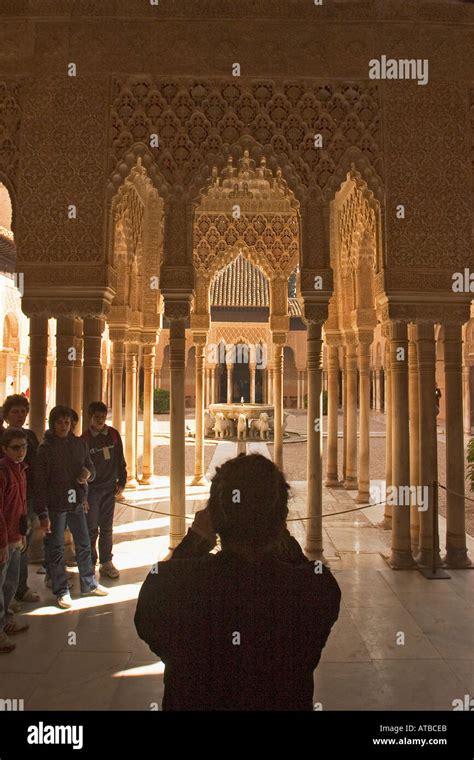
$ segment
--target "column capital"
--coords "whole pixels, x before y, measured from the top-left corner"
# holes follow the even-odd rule
[[[208,333],[206,332],[197,332],[193,331],[192,334],[193,343],[197,346],[202,346],[203,348],[207,344],[208,338]]]
[[[272,344],[282,346],[286,345],[287,339],[287,333],[285,332],[273,332],[272,330]]]
[[[164,314],[165,318],[171,321],[186,321],[190,315],[191,299],[181,300],[175,300],[171,298],[165,298]]]

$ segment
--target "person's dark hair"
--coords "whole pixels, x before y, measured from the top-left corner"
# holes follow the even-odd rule
[[[96,401],[90,403],[88,407],[88,413],[89,417],[93,416],[97,412],[103,413],[107,414],[108,410],[107,405],[100,401]]]
[[[259,454],[241,454],[217,468],[211,484],[208,506],[212,524],[224,543],[229,541],[256,546],[263,546],[278,538],[288,515],[288,494],[290,487],[279,468],[269,459]]]
[[[24,430],[20,428],[10,427],[3,431],[0,440],[1,446],[8,447],[14,439],[22,439],[27,441],[27,436]]]
[[[10,411],[13,407],[20,406],[25,407],[28,413],[30,407],[28,399],[24,395],[20,394],[14,394],[7,396],[2,406],[3,419],[6,419]]]
[[[72,408],[70,408],[71,415],[71,419],[73,424],[77,424],[79,420],[79,417],[76,411]]]
[[[48,425],[50,430],[54,431],[55,425],[59,418],[65,417],[71,420],[71,424],[73,420],[72,414],[72,410],[67,406],[63,405],[59,405],[51,409],[48,420]]]

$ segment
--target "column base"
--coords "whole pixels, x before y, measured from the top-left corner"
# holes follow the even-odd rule
[[[310,560],[314,562],[319,561],[326,565],[329,564],[324,555],[323,549],[317,549],[306,545],[304,549],[304,553],[306,557]]]
[[[391,555],[389,560],[389,564],[392,569],[410,569],[416,567],[416,563],[410,551],[404,550],[400,550],[392,549]]]
[[[344,480],[343,484],[343,488],[346,490],[357,490],[358,488],[358,482],[356,478],[354,477],[349,477]]]
[[[367,491],[359,491],[358,495],[356,499],[356,503],[361,504],[369,504],[370,502],[370,493]]]
[[[131,489],[137,489],[139,485],[139,484],[138,480],[134,477],[130,477],[127,481],[125,488],[126,490]]]
[[[140,485],[151,485],[156,482],[157,482],[157,480],[156,476],[151,474],[147,475],[143,474],[139,481],[138,481]]]
[[[421,549],[415,558],[417,564],[421,567],[432,567],[433,562],[432,559],[432,550],[426,549]],[[438,550],[436,553],[435,567],[441,567],[442,563],[440,555]]]
[[[193,486],[205,486],[209,484],[209,482],[205,476],[203,475],[195,475],[192,480],[190,485]]]
[[[340,488],[341,484],[337,477],[337,475],[330,475],[328,474],[326,479],[324,485],[329,488]]]
[[[388,516],[385,515],[380,523],[378,523],[378,527],[379,527],[384,530],[391,530],[392,528],[392,518]]]
[[[473,564],[467,553],[467,548],[453,548],[451,547],[447,549],[445,557],[443,559],[443,565],[449,568],[458,569],[469,568],[473,567]]]

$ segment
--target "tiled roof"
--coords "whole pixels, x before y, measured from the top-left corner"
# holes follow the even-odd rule
[[[216,275],[211,284],[210,298],[211,306],[218,307],[247,307],[251,308],[260,307],[269,307],[270,302],[269,283],[262,271],[243,256],[239,256]],[[300,305],[296,297],[289,297],[288,301],[289,315],[293,317],[302,316]]]
[[[263,272],[243,256],[239,256],[217,274],[211,284],[210,301],[212,306],[227,307],[269,307],[269,284]]]

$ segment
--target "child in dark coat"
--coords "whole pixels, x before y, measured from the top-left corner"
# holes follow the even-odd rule
[[[87,446],[85,442],[71,433],[72,414],[70,408],[63,406],[56,406],[49,414],[49,427],[37,450],[35,486],[35,509],[46,538],[45,544],[46,562],[52,581],[52,589],[60,607],[67,609],[72,606],[67,576],[64,566],[64,531],[67,524],[73,535],[80,578],[81,593],[102,596],[107,595],[108,591],[97,584],[91,556],[91,551],[84,506],[86,496],[84,485],[91,478],[92,467]]]
[[[94,565],[99,557],[101,575],[114,579],[119,577],[119,571],[112,562],[113,526],[115,503],[117,496],[121,494],[126,484],[127,472],[120,433],[113,427],[106,425],[107,407],[103,402],[92,402],[88,407],[89,421],[89,428],[82,436],[89,446],[90,454],[96,470],[95,480],[90,484],[88,497],[89,507],[87,518],[93,559]],[[98,538],[98,558],[96,546]]]

